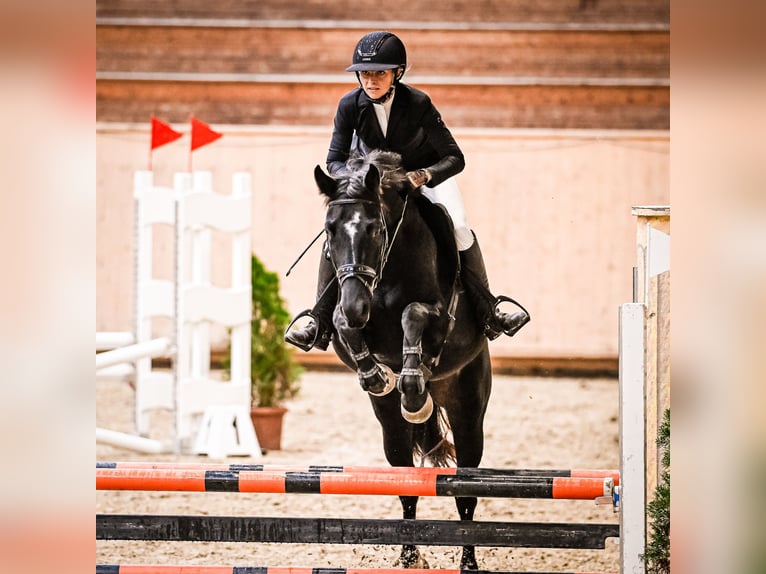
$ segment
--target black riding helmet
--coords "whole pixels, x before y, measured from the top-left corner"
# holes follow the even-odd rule
[[[395,34],[385,31],[376,31],[367,34],[360,39],[355,48],[351,65],[345,71],[356,72],[358,79],[360,71],[392,69],[399,70],[395,75],[394,83],[398,82],[404,74],[406,67],[406,49],[401,40]]]

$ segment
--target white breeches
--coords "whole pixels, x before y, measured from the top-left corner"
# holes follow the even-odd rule
[[[467,223],[466,214],[461,194],[454,177],[446,180],[433,188],[422,186],[421,191],[423,196],[433,203],[439,204],[445,207],[453,223],[456,242],[459,250],[463,251],[471,247],[474,241],[474,237],[472,232]]]

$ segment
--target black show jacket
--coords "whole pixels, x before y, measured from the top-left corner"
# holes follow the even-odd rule
[[[408,171],[427,168],[433,177],[427,185],[433,187],[462,171],[465,165],[464,155],[427,94],[400,82],[396,88],[390,114],[386,137],[382,132],[372,102],[360,87],[344,95],[339,102],[334,122],[334,127],[327,158],[327,169],[332,175],[345,170],[345,163],[351,153],[355,151],[365,155],[376,148],[399,153],[402,157],[403,167]]]

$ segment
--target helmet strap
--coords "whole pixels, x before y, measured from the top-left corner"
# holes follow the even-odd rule
[[[394,81],[389,89],[384,95],[379,98],[375,99],[367,97],[375,104],[383,104],[387,102],[392,96],[394,92],[396,84],[403,74],[400,67],[396,75]],[[357,70],[355,73],[360,86],[363,90],[363,85],[360,74]]]
[[[374,103],[379,104],[383,104],[387,102],[392,96],[394,92],[395,88],[395,84],[392,84],[388,91],[382,96],[379,98],[375,99],[371,99]]]

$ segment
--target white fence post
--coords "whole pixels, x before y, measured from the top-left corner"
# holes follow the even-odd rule
[[[645,567],[642,558],[645,551],[646,539],[645,444],[644,371],[644,305],[640,303],[626,303],[620,306],[619,325],[619,378],[620,442],[621,461],[620,466],[620,547],[622,574],[645,574]]]
[[[152,172],[136,172],[134,179],[135,227],[134,232],[134,333],[103,333],[97,340],[97,347],[114,344],[119,348],[97,354],[96,364],[100,377],[135,374],[135,426],[138,434],[149,434],[149,410],[160,408],[172,410],[174,417],[174,452],[190,451],[215,456],[240,455],[260,456],[260,449],[249,417],[250,397],[250,323],[252,315],[250,274],[252,205],[249,173],[233,174],[231,195],[213,193],[211,172],[175,173],[173,188],[154,186]],[[173,277],[171,281],[154,279],[152,275],[153,227],[157,222],[174,226]],[[232,283],[230,288],[214,287],[211,281],[211,237],[213,228],[229,234],[232,239]],[[221,381],[210,379],[211,322],[232,330],[231,381]],[[98,429],[98,441],[149,452],[165,452],[167,447],[139,436]],[[152,319],[156,315],[173,319],[172,338],[152,338]],[[152,369],[152,356],[174,356],[172,374]]]

